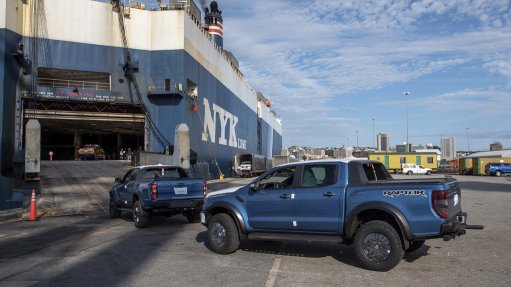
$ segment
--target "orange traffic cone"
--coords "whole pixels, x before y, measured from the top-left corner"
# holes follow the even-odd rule
[[[37,219],[36,201],[36,191],[34,187],[32,190],[32,195],[31,199],[30,210],[29,221],[36,221]]]

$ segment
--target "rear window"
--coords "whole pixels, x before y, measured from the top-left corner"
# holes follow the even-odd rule
[[[167,179],[175,179],[186,178],[188,177],[185,172],[181,169],[176,167],[155,167],[153,168],[148,168],[144,170],[143,169],[142,180]]]
[[[372,163],[366,163],[362,164],[363,169],[368,181],[375,181],[392,179],[391,175],[388,172],[382,164]]]

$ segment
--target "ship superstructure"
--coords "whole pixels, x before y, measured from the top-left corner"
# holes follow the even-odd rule
[[[142,150],[161,153],[172,153],[175,126],[184,122],[190,129],[191,164],[210,178],[233,175],[234,156],[238,153],[254,153],[269,157],[280,154],[282,143],[282,126],[280,120],[270,108],[266,99],[246,82],[234,54],[223,50],[223,19],[217,3],[212,1],[205,10],[205,22],[201,21],[201,11],[192,0],[161,1],[157,7],[149,7],[140,2],[129,5],[123,1],[65,0],[13,0],[1,1],[0,12],[4,19],[0,23],[0,43],[3,49],[0,67],[2,102],[2,141],[1,152],[3,184],[9,185],[7,178],[13,175],[16,155],[23,152],[23,128],[28,119],[37,119],[41,125],[41,155],[46,160],[51,150],[54,159],[76,159],[79,147],[85,144],[101,144],[105,150],[106,158],[118,159],[121,150]]]

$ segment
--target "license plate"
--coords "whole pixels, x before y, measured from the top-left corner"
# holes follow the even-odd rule
[[[202,224],[205,224],[206,223],[205,216],[205,215],[202,211],[200,214],[200,219]]]
[[[187,194],[187,187],[175,187],[174,190],[175,194],[178,195],[183,195]]]

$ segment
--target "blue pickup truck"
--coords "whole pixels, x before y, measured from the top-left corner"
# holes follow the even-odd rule
[[[207,186],[206,181],[201,178],[189,178],[185,170],[177,166],[157,165],[136,167],[130,170],[121,178],[116,178],[115,183],[109,192],[109,213],[111,218],[115,218],[120,217],[122,211],[129,212],[133,214],[134,225],[139,228],[143,228],[147,226],[152,215],[158,214],[170,216],[177,214],[182,214],[186,216],[189,222],[199,222],[204,196],[206,194]]]
[[[312,161],[282,165],[267,172],[247,186],[232,188],[209,193],[206,197],[201,214],[201,223],[207,227],[207,246],[213,251],[220,254],[232,253],[238,249],[240,241],[244,239],[259,240],[296,240],[344,243],[354,245],[356,255],[363,267],[371,270],[387,271],[399,264],[405,252],[411,252],[421,247],[426,239],[437,238],[452,239],[456,236],[464,235],[467,228],[481,229],[481,226],[466,226],[467,213],[462,212],[460,186],[455,178],[443,178],[394,180],[382,164],[376,161],[358,160],[330,160],[328,161]]]

